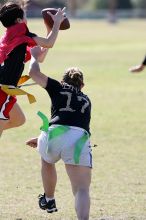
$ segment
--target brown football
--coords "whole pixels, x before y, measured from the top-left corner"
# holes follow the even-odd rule
[[[44,20],[49,27],[52,28],[54,23],[54,22],[51,16],[47,13],[48,11],[54,15],[57,13],[58,9],[54,8],[46,8],[41,11],[41,12],[44,19]],[[65,15],[65,18],[62,22],[60,26],[60,30],[65,30],[70,28],[70,24],[69,20]]]

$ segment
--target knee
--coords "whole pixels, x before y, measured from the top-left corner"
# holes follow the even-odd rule
[[[25,115],[22,115],[15,123],[15,127],[18,127],[23,125],[26,121]]]
[[[21,117],[18,117],[17,120],[11,120],[11,117],[10,119],[8,123],[9,123],[10,127],[18,127],[23,125],[26,121],[26,119],[24,115],[21,115]]]
[[[25,115],[23,115],[22,119],[21,117],[20,125],[19,126],[23,125],[26,121]]]
[[[89,195],[89,188],[87,187],[78,187],[80,188],[76,188],[74,191],[74,195],[78,195],[77,194],[81,196],[85,195]]]

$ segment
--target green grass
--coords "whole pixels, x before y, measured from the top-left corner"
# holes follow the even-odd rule
[[[93,172],[91,190],[91,210],[90,219],[95,220],[103,219],[108,220],[146,220],[146,165],[145,161],[146,155],[146,116],[146,76],[144,71],[142,74],[133,75],[128,72],[128,68],[133,65],[140,63],[145,55],[146,35],[146,25],[145,20],[124,20],[115,25],[110,25],[105,21],[71,20],[71,30],[61,32],[53,49],[51,49],[45,61],[41,66],[41,70],[49,76],[61,80],[62,74],[65,69],[70,66],[77,66],[81,68],[85,75],[85,85],[84,92],[90,96],[93,108],[92,113],[91,127],[92,137],[91,135],[92,144],[97,144],[98,148],[93,148]],[[25,142],[28,138],[38,135],[41,122],[36,113],[39,109],[50,117],[50,101],[45,91],[36,85],[26,90],[32,93],[37,97],[37,102],[30,106],[26,97],[19,97],[18,101],[25,112],[27,119],[26,124],[22,127],[6,131],[1,138],[0,151],[0,220],[75,220],[74,202],[69,181],[65,172],[64,166],[62,162],[57,163],[58,177],[58,182],[56,192],[57,205],[60,211],[52,215],[49,215],[39,209],[37,203],[37,195],[43,191],[40,174],[40,158],[36,151],[25,146]],[[42,20],[30,20],[29,24],[31,31],[43,36],[45,32]],[[27,73],[28,65],[25,71]]]

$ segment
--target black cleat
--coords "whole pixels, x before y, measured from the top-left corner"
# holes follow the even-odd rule
[[[39,195],[38,199],[39,197],[39,207],[44,210],[45,210],[49,213],[57,212],[58,211],[56,207],[56,204],[55,199],[50,200],[47,202],[45,197],[45,193],[44,195]]]

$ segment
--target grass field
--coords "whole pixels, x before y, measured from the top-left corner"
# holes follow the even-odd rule
[[[146,110],[146,71],[140,74],[133,75],[128,72],[128,68],[133,65],[140,63],[145,55],[146,41],[146,20],[126,20],[120,21],[115,25],[110,25],[105,21],[71,20],[71,30],[61,32],[53,49],[51,49],[44,64],[41,65],[42,72],[61,81],[63,70],[70,66],[79,66],[84,72],[86,85],[84,90],[91,98],[93,107],[91,125],[92,139],[92,144],[96,144],[99,146],[93,149],[93,173],[91,189],[91,209],[90,220],[146,220]],[[28,138],[38,135],[41,122],[36,113],[39,109],[50,117],[50,101],[45,91],[37,86],[33,86],[26,89],[37,97],[37,102],[30,106],[26,97],[19,97],[18,101],[26,113],[27,121],[24,126],[4,133],[1,139],[0,148],[0,220],[75,220],[74,203],[69,182],[62,162],[57,163],[58,177],[58,182],[56,192],[56,200],[60,212],[50,215],[39,209],[37,203],[37,195],[43,191],[40,174],[40,158],[36,151],[25,146],[25,142]],[[30,30],[43,36],[45,31],[42,20],[31,20],[29,22]],[[25,74],[27,72],[28,66],[26,66]]]

